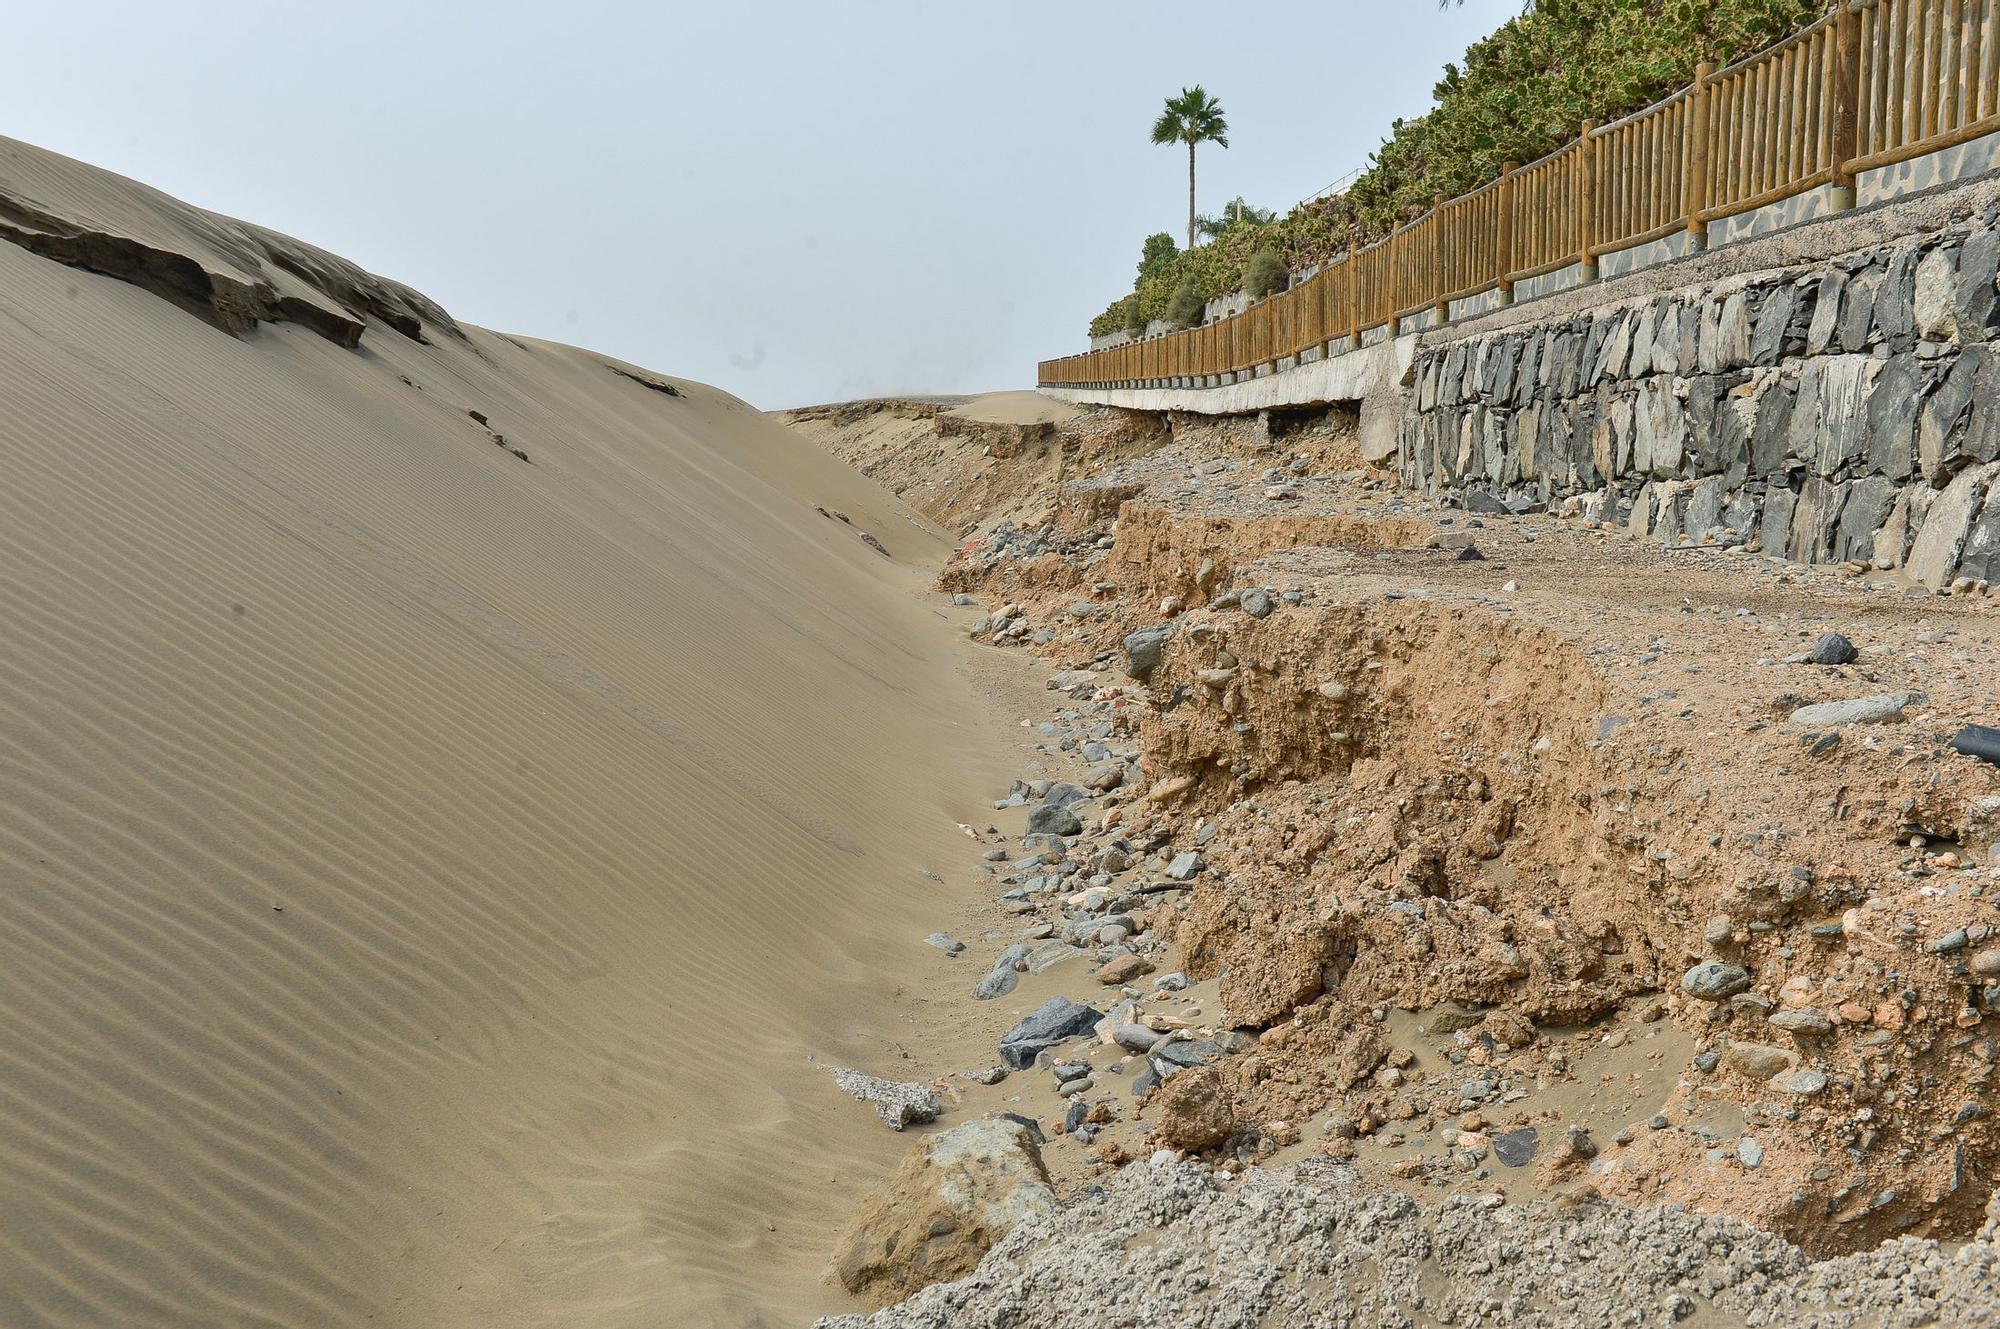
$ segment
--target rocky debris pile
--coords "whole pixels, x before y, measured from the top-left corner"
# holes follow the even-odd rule
[[[893,1082],[846,1068],[828,1068],[840,1088],[862,1102],[870,1104],[892,1129],[900,1132],[910,1125],[927,1123],[936,1119],[943,1109],[934,1091],[924,1084]]]
[[[1056,625],[1046,634],[1015,631],[1056,669],[1049,684],[1082,704],[1042,725],[1044,738],[1080,738],[1074,726],[1094,715],[1119,719],[1127,769],[1076,817],[1085,833],[1154,859],[1139,883],[1186,888],[1147,896],[1152,945],[1109,975],[1139,995],[1129,1023],[1114,1004],[1100,1033],[1119,1050],[1057,1049],[1047,1069],[1061,1088],[1086,1085],[1059,1115],[1105,1164],[1145,1151],[1139,1125],[1158,1129],[1157,1070],[1179,1074],[1146,1040],[1171,1020],[1191,1026],[1167,1042],[1203,1051],[1228,1088],[1233,1131],[1201,1152],[1242,1167],[1283,1149],[1318,1120],[1326,1154],[1355,1158],[1375,1182],[1453,1190],[1550,1170],[1550,1185],[1592,1185],[1623,1198],[1721,1204],[1821,1248],[1844,1249],[1911,1227],[1962,1232],[1987,1192],[1977,1177],[1997,1138],[1981,1117],[1959,1116],[1989,1079],[1996,1045],[1978,1028],[1999,1002],[1962,951],[1928,951],[1960,930],[1977,951],[1999,893],[1986,880],[1998,831],[1963,773],[1917,778],[1946,752],[1943,734],[1921,742],[1930,707],[1896,651],[1819,626],[1824,617],[1762,607],[1737,611],[1739,628],[1804,638],[1754,666],[1800,669],[1799,689],[1735,712],[1742,750],[1722,781],[1736,802],[1719,811],[1679,776],[1729,722],[1692,677],[1731,669],[1654,624],[1629,659],[1607,660],[1600,614],[1585,627],[1601,644],[1510,620],[1523,584],[1515,565],[1543,532],[1603,544],[1541,518],[1491,513],[1410,521],[1433,506],[1306,474],[1297,499],[1264,495],[1265,473],[1176,443],[1112,468],[1121,479],[1152,476],[1119,510],[1112,559],[1100,559],[1092,541],[1067,558],[1047,552],[963,582],[1009,585],[1005,617]],[[1649,1045],[1679,1059],[1635,1112],[1661,1126],[1606,1130],[1602,1155],[1569,1148],[1569,1120],[1536,1094],[1573,1080],[1589,1059],[1583,1043],[1545,1032],[1588,1022],[1637,1020]],[[1828,821],[1757,807],[1758,787],[1739,776],[1781,766],[1785,799],[1809,797],[1783,746],[1846,781],[1848,808]],[[1475,1020],[1443,1062],[1413,1061],[1391,1036],[1393,1010],[1462,1003]],[[1009,989],[1034,962],[1059,965],[1075,945],[1048,916],[996,958],[982,993]],[[1145,991],[1142,963],[1220,984],[1206,1016]],[[1438,565],[1477,534],[1499,565],[1457,594]],[[1680,988],[1688,969],[1710,960],[1748,975],[1748,986],[1712,1001]],[[1256,517],[1228,522],[1195,491],[1177,509],[1160,495],[1216,482]],[[1436,551],[1365,552],[1400,522],[1432,531]],[[1361,521],[1326,511],[1335,491],[1385,514]],[[1843,924],[1890,926],[1900,961]],[[1773,1184],[1718,1190],[1722,1162]],[[1660,675],[1641,690],[1607,691],[1626,670]],[[1697,946],[1704,919],[1727,917],[1726,936]],[[1177,881],[1173,860],[1199,853],[1200,875]],[[1760,575],[1804,584],[1813,574],[1780,564]],[[1284,541],[1361,541],[1357,549],[1287,547]],[[1652,1044],[1650,1020],[1694,1035]],[[1145,1119],[1104,1087],[1131,1084]],[[1900,861],[1863,845],[1911,841]],[[1701,1105],[1732,1104],[1741,1131]],[[1851,1172],[1811,1156],[1846,1149]],[[1071,615],[1084,586],[1096,613]],[[1281,566],[1309,570],[1301,581],[1272,575]],[[1357,595],[1335,577],[1383,588]]]
[[[1154,1204],[1132,1159],[1197,1159],[1219,1193],[1257,1195],[1275,1163],[1298,1158],[1418,1199],[1422,1226],[1462,1202],[1543,1193],[1580,1208],[1519,1212],[1537,1259],[1574,1233],[1552,1225],[1610,1202],[1724,1209],[1828,1252],[1913,1232],[1961,1237],[1976,1227],[1999,1137],[1988,1114],[2000,1003],[2000,783],[1947,745],[1967,698],[1988,685],[1969,622],[1897,630],[1861,581],[1697,549],[1672,556],[1677,573],[1700,562],[1785,597],[1710,604],[1692,589],[1675,612],[1569,590],[1569,579],[1657,571],[1630,540],[1537,517],[1529,491],[1453,513],[1315,470],[1191,452],[1197,425],[1183,439],[1074,484],[1121,496],[1115,527],[1094,500],[1060,504],[1032,554],[967,573],[958,602],[1047,660],[1056,705],[1032,730],[1067,778],[1019,781],[995,806],[1026,812],[1025,836],[982,838],[1008,924],[983,938],[973,995],[1003,997],[1029,974],[1065,992],[1038,1012],[1064,1033],[963,1078],[998,1090],[1049,1143],[1049,1166],[1086,1207],[1099,1189]],[[1637,1276],[1666,1323],[1711,1304],[1666,1262]],[[1906,1241],[1878,1270],[1925,1306],[1937,1248]],[[940,1323],[1038,1313],[978,1299],[937,1303]],[[1740,1229],[1676,1215],[1667,1251]],[[1514,1282],[1466,1277],[1464,1295],[1509,1297]],[[1316,1254],[1264,1266],[1309,1281]],[[1203,1299],[1187,1322],[1239,1323]],[[1644,1232],[1666,1219],[1601,1210]],[[1483,561],[1448,562],[1477,538]],[[1774,1259],[1805,1261],[1773,1237]]]
[[[1416,406],[1401,427],[1401,474],[1412,488],[1456,491],[1482,511],[1527,510],[1515,504],[1549,505],[1665,543],[1720,541],[1798,561],[1902,570],[1923,587],[1968,592],[2000,581],[2000,321],[2000,212],[1990,206],[1975,220],[1825,263],[1734,277],[1700,293],[1676,293],[1547,324],[1429,344],[1415,360]]]
[[[865,1202],[832,1258],[828,1273],[847,1290],[881,1304],[912,1293],[929,1284],[966,1275],[994,1243],[1032,1218],[1054,1215],[1057,1200],[1038,1148],[1037,1133],[1018,1121],[985,1119],[967,1122],[929,1137]]]
[[[1077,560],[1084,569],[1098,564],[1115,545],[1115,521],[1073,532],[1060,532],[1054,522],[1046,522],[1032,528],[1004,520],[987,533],[958,547],[952,578],[969,583],[995,568],[1049,555]],[[1015,615],[996,614],[968,630],[968,635],[978,639],[992,632],[996,643],[1005,639],[998,634]]]
[[[1895,1242],[1872,1251],[1814,1262],[1793,1246],[1734,1220],[1663,1208],[1635,1210],[1597,1202],[1518,1206],[1492,1195],[1456,1197],[1433,1207],[1400,1195],[1357,1195],[1345,1174],[1256,1172],[1234,1182],[1205,1166],[1156,1162],[1129,1165],[1064,1208],[1036,1214],[996,1245],[975,1271],[873,1315],[823,1318],[816,1329],[934,1329],[973,1324],[1029,1329],[1066,1329],[1079,1323],[1192,1325],[1237,1329],[1273,1324],[1379,1325],[1504,1323],[1558,1329],[1579,1325],[1673,1326],[1685,1322],[1875,1329],[1907,1324],[1988,1324],[2000,1296],[2000,1205],[1972,1240],[1954,1249],[1926,1241]]]

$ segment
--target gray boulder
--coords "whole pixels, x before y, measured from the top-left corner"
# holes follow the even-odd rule
[[[1072,836],[1082,834],[1082,822],[1074,810],[1066,805],[1053,805],[1045,804],[1032,810],[1029,814],[1027,825],[1028,833],[1061,836]]]
[[[1718,1003],[1751,987],[1751,975],[1741,966],[1714,961],[1709,961],[1697,965],[1687,971],[1682,980],[1683,993],[1700,1000]]]
[[[1138,630],[1123,638],[1123,646],[1128,658],[1126,669],[1128,676],[1141,681],[1146,680],[1157,668],[1161,662],[1165,644],[1175,631],[1172,624]]]
[[[1101,1012],[1057,995],[1051,998],[1006,1033],[999,1044],[1000,1059],[1012,1069],[1024,1069],[1032,1065],[1039,1054],[1068,1040],[1091,1032],[1103,1017]]]
[[[1904,708],[1923,699],[1923,694],[1908,691],[1875,695],[1851,700],[1809,705],[1795,710],[1790,717],[1791,723],[1812,728],[1825,728],[1847,724],[1878,723],[1900,718]]]

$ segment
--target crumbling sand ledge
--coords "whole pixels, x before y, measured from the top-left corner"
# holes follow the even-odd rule
[[[1154,896],[1156,867],[1107,888],[1160,901],[1143,922],[1176,942],[1171,960],[1141,931],[1131,945],[1215,988],[1233,1044],[1207,1075],[1225,1077],[1236,1130],[1183,1174],[1140,1162],[1162,1143],[1166,1095],[1128,1097],[1117,1051],[1092,1057],[1092,1158],[1061,1137],[1044,1151],[1071,1208],[1000,1244],[979,1272],[857,1325],[1463,1323],[1486,1310],[1506,1323],[1850,1323],[1976,1323],[1994,1298],[1990,1196],[1991,992],[1994,771],[1944,751],[1943,736],[1998,695],[1982,596],[1934,596],[1898,583],[1784,565],[1719,545],[1659,554],[1588,522],[1451,511],[1352,467],[1353,439],[1336,418],[1272,436],[1243,424],[1174,421],[1171,442],[1109,453],[1096,446],[1112,416],[1065,424],[1035,474],[1067,478],[1046,491],[1008,458],[943,458],[984,492],[1007,492],[1031,525],[1004,525],[964,544],[944,583],[993,608],[972,634],[1046,656],[1075,716],[1122,704],[1139,728],[1144,756],[1071,849],[1082,859],[1106,836],[1208,834],[1188,897]],[[1659,1096],[1610,1089],[1604,1137],[1534,1170],[1560,1200],[1504,1205],[1493,1133],[1538,1124],[1546,1143],[1577,1106],[1540,1095],[1616,1079]],[[1932,697],[1888,724],[1828,733],[1807,702],[1925,689]],[[1397,1019],[1446,1002],[1456,1021],[1419,1059],[1396,1047]],[[1861,640],[1861,660],[1814,664],[1804,653],[1836,626]],[[1250,1162],[1317,1147],[1303,1188]],[[1127,676],[1134,629],[1166,635],[1138,687]],[[1039,1078],[1009,1092],[1008,1110],[1044,1118],[1052,1089]],[[1629,1042],[1645,1073],[1586,1061]],[[1088,920],[1071,899],[1042,925],[1076,931]],[[1721,993],[1695,982],[1707,968],[1744,971]],[[1745,1218],[1838,1257],[1823,1264]]]
[[[1005,1326],[1010,1329],[1175,1325],[1196,1329],[1453,1324],[1540,1326],[1720,1324],[1808,1326],[1812,1329],[1991,1325],[2000,1309],[2000,1205],[1993,1206],[1977,1238],[1952,1250],[1921,1240],[1899,1240],[1865,1252],[1813,1263],[1793,1246],[1732,1219],[1696,1216],[1677,1209],[1629,1209],[1590,1201],[1569,1207],[1506,1205],[1472,1196],[1424,1206],[1404,1196],[1354,1194],[1336,1168],[1294,1177],[1255,1173],[1229,1183],[1198,1164],[1153,1163],[1129,1165],[1103,1188],[1052,1215],[1029,1219],[995,1247],[973,1274],[874,1315],[822,1318],[818,1329],[943,1329],[947,1326]]]

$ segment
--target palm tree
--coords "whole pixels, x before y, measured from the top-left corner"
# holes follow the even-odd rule
[[[1158,146],[1182,141],[1187,145],[1189,185],[1187,247],[1193,249],[1196,238],[1195,186],[1195,150],[1198,143],[1213,142],[1226,149],[1228,145],[1226,123],[1221,105],[1199,85],[1184,89],[1178,97],[1166,99],[1163,111],[1153,127],[1151,141]]]
[[[1274,211],[1250,205],[1240,195],[1223,207],[1220,216],[1199,215],[1196,220],[1197,231],[1211,239],[1219,237],[1233,226],[1243,224],[1258,226],[1269,225],[1275,218]]]

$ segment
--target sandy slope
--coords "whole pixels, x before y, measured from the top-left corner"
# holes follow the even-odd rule
[[[953,409],[950,413],[972,420],[1002,424],[1060,423],[1078,415],[1078,408],[1033,391],[1007,391],[982,394]]]
[[[990,732],[974,727],[955,647],[915,591],[942,546],[883,492],[733,398],[694,383],[669,397],[574,349],[446,326],[420,297],[305,280],[304,298],[366,326],[355,349],[321,321],[258,321],[237,338],[149,291],[0,243],[0,1226],[0,1324],[27,1325],[602,1325],[794,1322],[831,1300],[814,1282],[851,1181],[880,1172],[904,1144],[832,1088],[807,1055],[879,1064],[897,1017],[893,988],[938,981],[946,962],[913,942],[926,900],[955,894],[922,874],[963,860],[954,829],[1001,771]],[[76,223],[78,253],[114,233],[299,293],[257,254],[271,244],[305,270],[330,256],[187,210],[130,182],[0,138],[0,202]],[[404,299],[428,345],[355,307]],[[888,545],[886,559],[813,505],[842,510]]]

